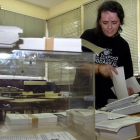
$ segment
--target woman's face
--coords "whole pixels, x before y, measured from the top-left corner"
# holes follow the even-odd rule
[[[102,12],[101,15],[101,20],[100,18],[99,23],[101,26],[102,30],[105,35],[109,37],[113,37],[117,32],[120,25],[120,19],[118,17],[117,13],[112,12],[108,11],[104,11],[106,12]]]

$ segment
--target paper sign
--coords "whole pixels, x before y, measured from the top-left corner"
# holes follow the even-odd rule
[[[126,83],[127,87],[133,87],[131,88],[135,91],[133,92],[136,93],[140,92],[140,86],[135,77],[132,77],[128,79],[127,78]]]

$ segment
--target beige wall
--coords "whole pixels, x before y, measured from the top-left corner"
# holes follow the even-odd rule
[[[1,8],[6,10],[22,14],[38,18],[43,19],[47,19],[48,17],[48,10],[35,6],[25,3],[15,0],[0,0],[0,2]]]
[[[0,2],[1,8],[6,10],[22,14],[38,18],[43,19],[48,19],[52,17],[54,17],[61,14],[71,10],[78,7],[87,2],[92,1],[90,0],[68,0],[48,10],[32,5],[31,5],[27,3],[21,2],[17,0],[0,0]]]
[[[90,1],[92,0],[68,0],[50,9],[48,13],[48,18],[51,18],[66,12],[78,7],[79,6],[80,6],[85,3]]]

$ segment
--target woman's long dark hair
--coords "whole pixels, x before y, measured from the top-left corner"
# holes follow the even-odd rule
[[[120,20],[120,25],[124,25],[122,24],[124,24],[124,17],[125,17],[123,8],[122,8],[121,4],[116,1],[105,1],[105,3],[104,1],[98,9],[98,12],[96,22],[95,32],[96,34],[100,34],[101,28],[99,22],[99,21],[101,18],[101,13],[107,11],[108,11],[112,12],[117,13],[118,17]],[[118,32],[117,33],[123,32],[122,31],[122,30],[121,26],[120,26],[119,27]]]

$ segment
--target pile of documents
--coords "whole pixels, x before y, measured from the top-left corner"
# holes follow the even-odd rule
[[[66,111],[68,126],[84,134],[85,134],[89,133],[94,134],[94,131],[96,135],[101,135],[101,136],[110,138],[114,140],[124,140],[137,136],[136,126],[135,125],[140,122],[140,117],[131,117],[127,115],[112,113],[113,112],[108,112],[96,110],[82,109],[71,109]]]
[[[14,46],[15,45],[15,41],[16,43],[19,39],[19,33],[23,33],[23,30],[18,27],[14,26],[0,26],[0,48],[10,48]]]
[[[124,140],[134,137],[138,135],[137,132],[136,127],[135,125],[140,122],[140,117],[131,117],[127,115],[120,114],[109,112],[107,112],[95,110],[95,129],[96,135],[100,135],[104,137],[110,138],[114,140]],[[99,117],[101,113],[102,114],[106,114],[108,116],[107,119],[103,120],[99,119],[102,121],[96,121],[96,118],[97,114],[96,116],[97,113]]]
[[[113,111],[113,110],[127,107],[139,104],[139,98],[140,100],[139,95],[140,94],[134,94],[132,95],[127,97],[113,102],[106,105],[106,109],[109,111]]]
[[[9,129],[10,128],[12,130],[22,129],[37,128],[52,127],[56,127],[57,123],[57,116],[56,116],[51,113],[41,113],[39,114],[6,114],[6,119],[5,123]]]
[[[93,133],[94,131],[94,110],[84,109],[69,109],[71,110],[67,110],[66,112],[68,124],[68,126],[73,128],[77,130],[78,131],[83,132],[81,133],[88,132]]]
[[[140,111],[140,99],[139,94],[133,94],[133,95],[117,100],[110,103],[105,106],[106,107],[100,108],[103,110],[109,111],[113,113],[122,114],[128,115],[138,113],[140,112],[139,109]]]
[[[131,117],[127,116],[127,117],[116,119],[108,120],[97,123],[95,127],[97,132],[98,129],[99,134],[102,136],[110,138],[114,140],[124,140],[132,138],[137,136],[138,135],[137,132],[135,124],[140,122],[140,117]]]
[[[140,86],[135,77],[134,76],[129,78],[125,80],[124,72],[124,68],[123,67],[119,67],[115,69],[118,71],[118,75],[116,75],[112,70],[113,76],[113,81],[114,87],[111,88],[114,93],[115,94],[116,94],[118,100],[114,101],[113,102],[108,104],[103,108],[101,109],[109,111],[116,113],[123,114],[127,114],[125,115],[131,114],[138,113],[140,109],[140,101],[139,94],[138,94],[140,91]],[[129,96],[127,87],[128,88],[132,88],[135,94]]]
[[[81,43],[81,39],[79,38],[47,38],[45,44],[45,49],[48,50],[60,51],[77,52],[81,52],[81,45],[82,47]]]

